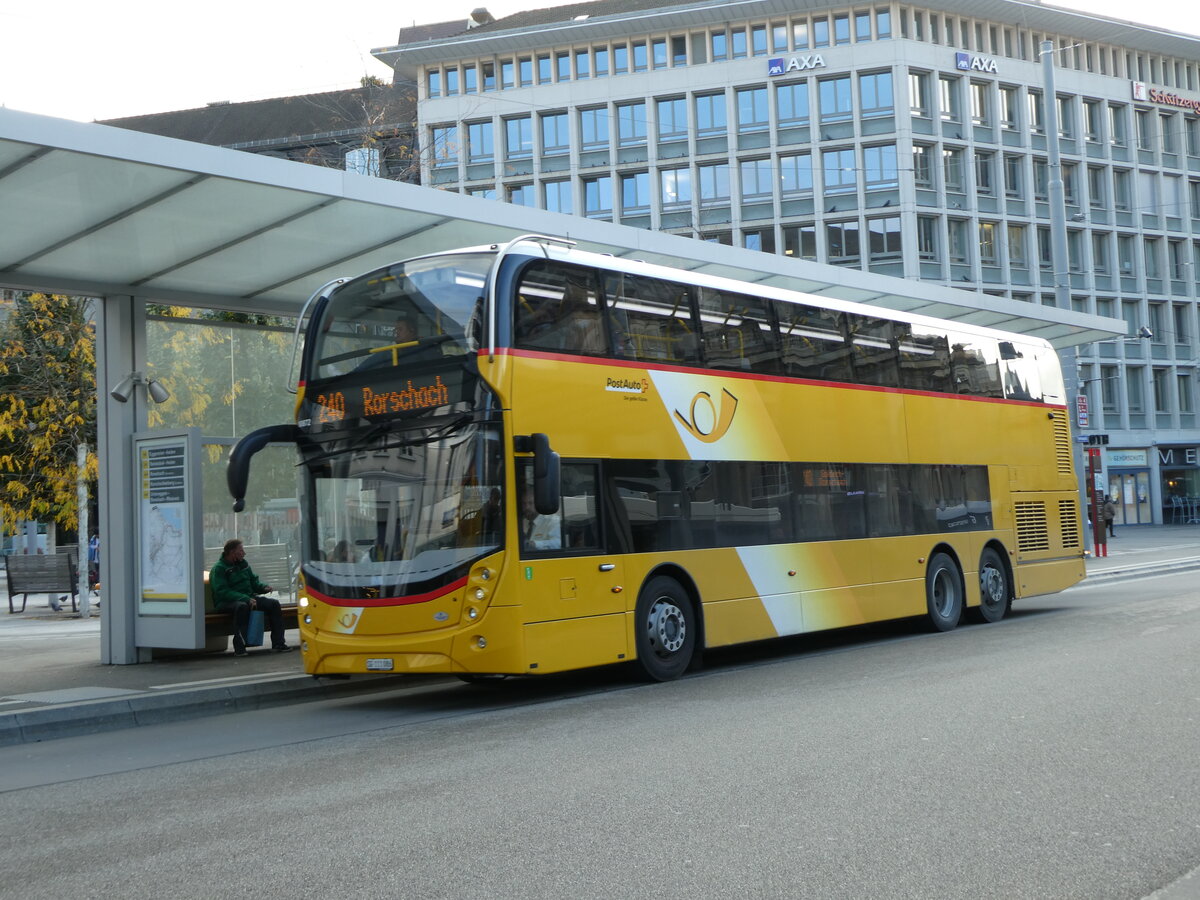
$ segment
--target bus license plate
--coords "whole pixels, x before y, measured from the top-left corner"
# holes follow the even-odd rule
[[[393,671],[394,667],[394,663],[392,659],[388,658],[368,658],[366,661],[366,667],[368,671]]]

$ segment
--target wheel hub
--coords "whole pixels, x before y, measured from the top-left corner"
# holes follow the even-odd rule
[[[1005,601],[1005,578],[996,568],[988,567],[981,572],[981,591],[984,602],[995,606]]]
[[[686,620],[680,608],[666,599],[659,599],[652,606],[648,620],[648,629],[650,646],[660,656],[677,652],[683,646],[686,635]]]

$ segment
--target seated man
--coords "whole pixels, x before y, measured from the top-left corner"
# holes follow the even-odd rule
[[[238,656],[247,655],[245,636],[251,609],[263,610],[270,629],[273,652],[289,652],[292,648],[285,643],[283,619],[279,601],[259,595],[274,590],[261,582],[246,562],[243,541],[231,538],[224,545],[222,556],[212,567],[209,580],[215,607],[218,611],[231,611],[234,618],[234,653]]]
[[[521,495],[522,503],[520,529],[522,550],[557,550],[562,548],[562,529],[561,516],[557,514],[538,514],[535,505],[532,487],[524,486]]]

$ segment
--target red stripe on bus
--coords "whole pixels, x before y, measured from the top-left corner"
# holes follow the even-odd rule
[[[315,599],[328,605],[340,607],[377,607],[410,605],[427,602],[446,596],[463,588],[467,582],[468,577],[464,576],[449,586],[422,594],[392,597],[351,599],[331,597],[306,586],[306,592]]]
[[[634,360],[599,358],[542,351],[510,348],[496,348],[497,355],[553,361],[566,361],[597,366],[613,366],[651,371],[660,371],[733,378],[743,380],[819,386],[843,389],[933,397],[968,401],[1066,409],[1066,404],[1050,404],[1042,402],[986,397],[902,388],[858,384],[784,376],[749,373],[735,371],[648,363]],[[478,355],[485,358],[488,354],[486,350],[481,350]]]

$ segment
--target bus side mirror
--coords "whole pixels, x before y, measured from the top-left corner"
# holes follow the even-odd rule
[[[547,435],[542,432],[531,435],[534,455],[534,505],[537,512],[542,515],[551,515],[558,512],[560,504],[560,478],[561,468],[559,455],[551,449]]]
[[[301,433],[295,424],[267,426],[256,430],[242,437],[231,451],[226,473],[228,489],[234,500],[233,507],[234,512],[241,512],[244,508],[244,499],[248,483],[250,459],[268,444],[274,442],[283,442],[294,443]]]

